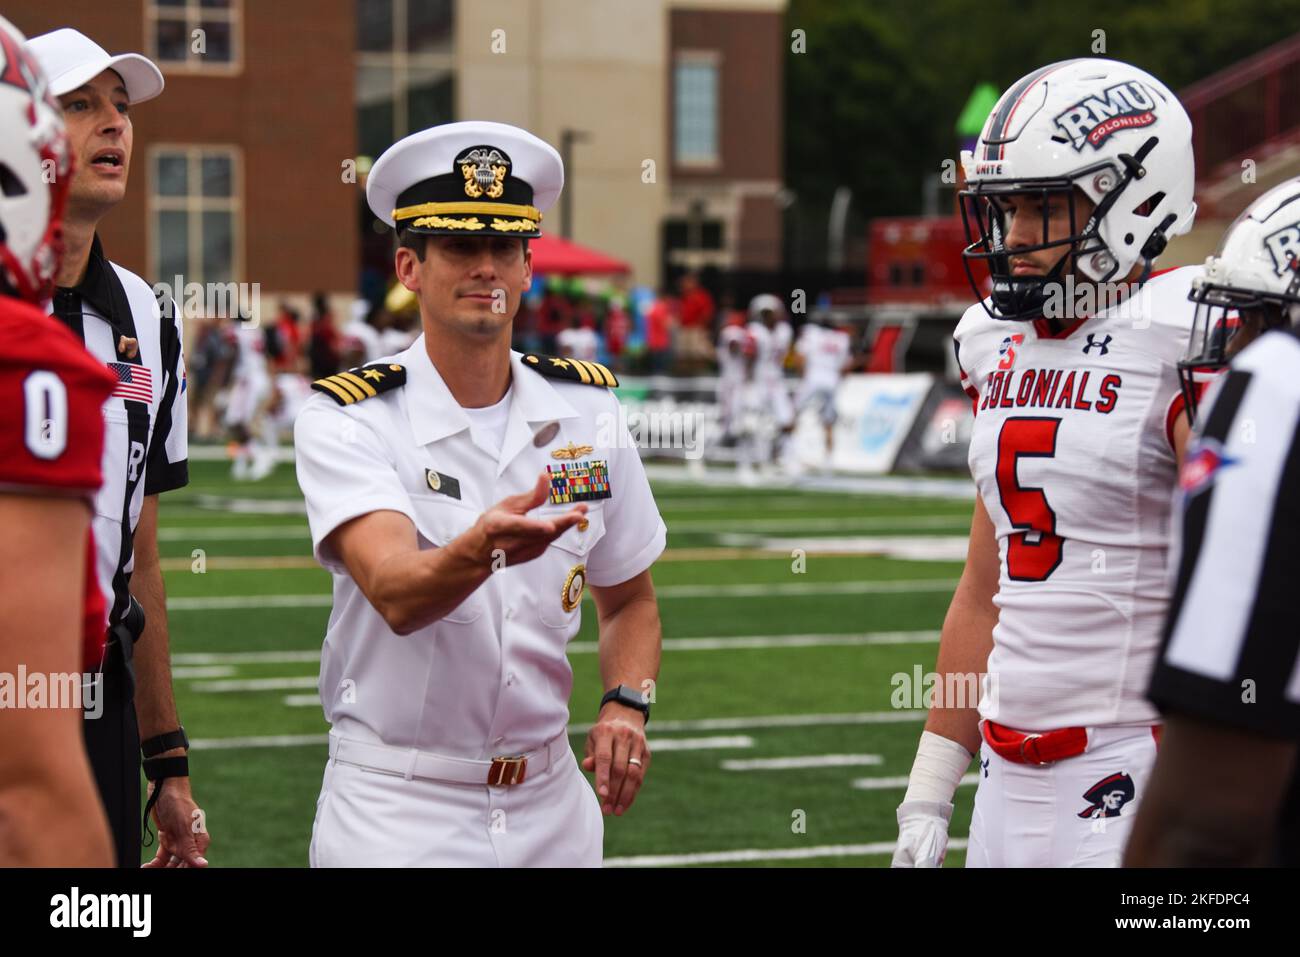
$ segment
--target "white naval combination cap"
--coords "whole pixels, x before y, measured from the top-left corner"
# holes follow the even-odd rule
[[[48,77],[50,88],[55,96],[60,96],[80,88],[105,70],[112,69],[121,76],[129,100],[133,105],[154,98],[164,90],[164,80],[161,71],[151,60],[137,53],[110,54],[102,47],[75,29],[63,28],[27,40],[25,47],[36,59]]]
[[[398,229],[433,235],[505,235],[528,238],[539,236],[542,216],[554,203],[563,188],[564,174],[562,159],[552,146],[525,130],[503,123],[468,121],[435,126],[407,136],[389,148],[376,161],[367,178],[367,202],[377,218]]]

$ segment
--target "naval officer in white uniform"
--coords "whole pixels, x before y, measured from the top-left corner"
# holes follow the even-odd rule
[[[649,567],[664,549],[666,534],[635,446],[619,423],[614,376],[597,363],[511,352],[511,323],[532,275],[527,243],[563,185],[563,165],[554,148],[521,129],[495,123],[463,122],[430,128],[401,140],[375,162],[366,190],[370,208],[397,230],[396,275],[419,299],[423,334],[406,352],[316,382],[295,429],[298,478],[305,495],[316,558],[334,575],[334,602],[322,655],[320,694],[331,729],[329,756],[317,809],[309,858],[314,866],[597,866],[602,862],[603,814],[623,814],[632,803],[651,764],[644,731],[660,658],[661,628]],[[582,717],[598,712],[581,765],[594,774],[594,790],[580,772],[566,734],[572,674],[564,649],[579,627],[583,594],[589,588],[598,614],[603,700],[577,703]]]

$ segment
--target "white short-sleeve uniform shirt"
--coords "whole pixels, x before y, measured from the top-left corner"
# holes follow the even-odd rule
[[[379,373],[394,365],[405,368],[406,384],[345,406],[320,393],[307,402],[295,425],[297,472],[306,500],[315,556],[333,575],[333,606],[323,647],[319,688],[325,714],[335,735],[474,761],[530,752],[565,732],[572,678],[565,647],[580,627],[582,585],[616,586],[648,569],[665,547],[666,533],[636,448],[618,414],[618,400],[608,388],[548,378],[530,369],[512,351],[508,414],[498,448],[492,425],[471,427],[471,418],[455,400],[426,353],[423,335],[405,352],[375,364]],[[535,561],[501,568],[446,617],[405,637],[391,631],[324,540],[347,520],[382,509],[400,512],[415,524],[421,549],[439,548],[470,528],[485,510],[507,496],[529,490],[546,468],[604,462],[610,496],[589,501],[585,527],[571,527]],[[572,505],[547,503],[530,514],[565,513]]]

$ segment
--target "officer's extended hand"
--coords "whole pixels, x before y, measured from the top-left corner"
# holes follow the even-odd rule
[[[554,540],[585,517],[587,506],[582,504],[575,505],[570,511],[545,518],[530,518],[525,513],[547,502],[550,479],[544,471],[531,490],[505,498],[483,513],[476,524],[477,529],[486,541],[485,548],[488,560],[493,560],[499,550],[504,553],[507,565],[521,564],[539,557]]]
[[[650,755],[644,732],[644,715],[612,700],[603,707],[597,721],[588,734],[582,768],[588,772],[595,771],[595,784],[603,814],[621,816],[632,804],[649,769]],[[630,759],[639,759],[640,765],[630,763]]]
[[[167,778],[163,783],[163,789],[153,810],[154,821],[158,830],[158,844],[155,859],[141,866],[147,868],[208,867],[208,862],[203,855],[210,843],[210,836],[206,829],[203,817],[191,794],[188,778]],[[149,782],[150,795],[160,782]]]

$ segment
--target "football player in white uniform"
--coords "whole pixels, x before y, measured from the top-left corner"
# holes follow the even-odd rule
[[[1188,231],[1195,216],[1191,123],[1176,97],[1159,80],[1125,63],[1082,58],[1043,67],[1022,78],[1000,98],[964,166],[963,216],[971,243],[963,256],[976,289],[975,262],[988,266],[993,295],[967,311],[955,332],[958,365],[977,410],[968,460],[978,489],[967,562],[943,626],[937,665],[942,691],[931,708],[898,818],[900,831],[894,866],[939,866],[946,850],[953,795],[974,754],[980,758],[967,866],[1116,866],[1154,762],[1160,719],[1144,694],[1168,601],[1169,524],[1178,462],[1188,429],[1177,369],[1194,314],[1187,297],[1196,268],[1150,271],[1168,238]],[[958,693],[982,676],[979,706]]]
[[[822,470],[829,470],[833,447],[833,427],[837,417],[835,401],[837,389],[852,358],[852,340],[847,332],[835,328],[823,321],[806,323],[794,348],[800,358],[803,370],[801,382],[795,398],[796,414],[800,414],[807,408],[814,407],[824,428],[826,455]]]
[[[752,338],[756,352],[754,359],[754,380],[764,397],[764,407],[774,420],[778,435],[770,447],[771,460],[775,462],[781,457],[785,442],[794,425],[794,409],[784,378],[784,361],[791,348],[793,337],[792,327],[786,319],[784,303],[774,295],[760,294],[751,301],[748,312],[750,319],[746,329]]]
[[[745,347],[748,336],[744,323],[738,319],[733,322],[729,322],[720,329],[716,350],[716,359],[718,366],[717,399],[719,407],[719,422],[724,443],[732,441],[735,435],[739,410],[740,394],[746,380],[746,366]]]
[[[228,393],[224,422],[231,436],[232,477],[237,480],[262,480],[274,470],[276,439],[273,425],[268,419],[268,412],[273,400],[273,382],[267,365],[264,330],[254,324],[236,320],[231,325],[231,334],[237,342],[238,352]]]

